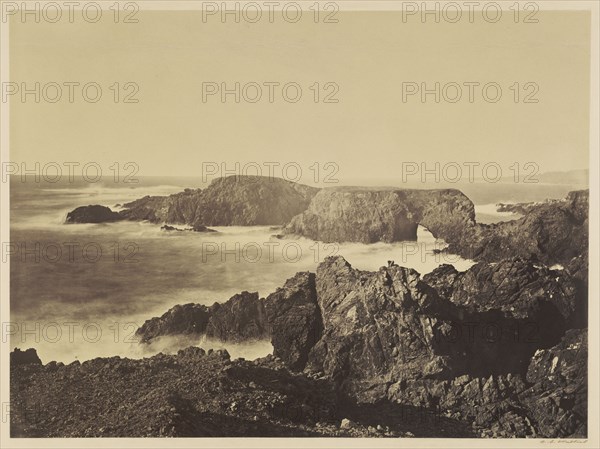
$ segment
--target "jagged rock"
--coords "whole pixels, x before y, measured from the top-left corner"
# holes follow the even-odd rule
[[[578,304],[578,289],[571,275],[561,270],[553,270],[533,259],[524,259],[515,257],[492,264],[480,262],[474,265],[465,272],[459,272],[450,265],[442,265],[430,273],[425,275],[423,280],[436,289],[441,296],[471,312],[484,312],[497,311],[506,316],[539,324],[545,314],[555,316],[555,325],[559,327],[551,331],[561,337],[567,327],[575,327],[581,323],[583,304]],[[539,338],[551,338],[550,334],[538,334]]]
[[[569,263],[572,258],[580,255],[587,251],[588,241],[588,204],[589,190],[570,192],[564,200],[550,203],[543,203],[530,208],[524,217],[516,220],[491,224],[480,224],[466,228],[462,232],[458,232],[445,239],[449,245],[447,251],[471,259],[492,262],[517,256],[527,258],[534,256],[547,265]]]
[[[216,303],[210,308],[211,315],[206,328],[206,333],[207,337],[214,338],[224,342],[240,342],[265,339],[269,339],[270,335],[263,302],[259,298],[257,293],[250,293],[245,291],[240,294],[235,295],[226,302],[222,304]]]
[[[406,240],[416,240],[417,225],[422,224],[436,237],[447,239],[458,232],[462,233],[464,228],[475,224],[475,215],[473,203],[458,190],[415,190],[339,187],[324,189],[315,195],[306,211],[292,219],[283,232],[287,234],[295,234],[326,242],[352,242],[373,243],[378,241],[391,242]]]
[[[350,420],[346,418],[345,418],[341,420],[340,427],[342,429],[350,429],[356,426],[356,424]]]
[[[268,339],[270,334],[263,303],[258,297],[257,293],[243,292],[234,296],[224,303],[216,303],[209,307],[204,305],[194,304],[177,305],[158,318],[156,317],[146,321],[136,332],[136,336],[141,343],[148,343],[158,337],[169,335],[203,335],[226,342],[240,342],[254,340]]]
[[[448,369],[444,360],[438,358],[434,351],[434,334],[438,332],[438,320],[427,313],[441,312],[445,305],[439,299],[435,291],[421,281],[416,271],[394,265],[382,268],[377,272],[364,272],[354,269],[340,256],[328,258],[318,266],[316,277],[317,298],[323,319],[324,330],[322,337],[310,352],[307,369],[316,372],[324,372],[338,383],[341,389],[373,401],[385,395],[386,383],[392,379],[421,377],[423,366],[431,366],[430,376],[443,376]]]
[[[164,225],[159,229],[166,231],[177,231],[181,232],[185,230],[172,226],[168,225]]]
[[[148,320],[137,330],[135,335],[139,339],[140,343],[147,343],[158,337],[168,335],[178,335],[201,334],[205,333],[208,322],[212,314],[210,308],[204,305],[190,303],[183,305],[177,305],[169,310],[159,318],[153,318]]]
[[[322,322],[315,286],[315,276],[312,272],[297,273],[293,278],[287,280],[284,286],[268,296],[265,301],[265,307],[271,332],[271,340],[274,350],[274,355],[280,358],[293,369],[302,370],[306,364],[309,351],[320,338],[322,331]]]
[[[10,353],[10,363],[11,367],[22,365],[31,365],[29,364],[41,365],[42,363],[40,359],[37,354],[36,350],[32,348],[22,351],[18,348],[15,348],[13,352]]]
[[[78,223],[96,223],[113,222],[121,220],[123,219],[117,212],[113,212],[109,207],[98,205],[90,205],[88,206],[81,206],[68,213],[66,219],[65,223],[69,224]]]
[[[568,331],[560,343],[549,349],[537,351],[531,360],[527,374],[527,381],[534,384],[520,395],[521,401],[527,406],[540,434],[546,437],[564,437],[587,438],[587,403],[588,390],[587,386],[588,378],[587,374],[588,336],[587,329],[573,329]]]
[[[392,265],[380,268],[379,272],[365,272],[354,269],[340,256],[326,259],[317,269],[316,282],[317,298],[323,319],[323,336],[310,351],[307,370],[329,374],[345,390],[366,400],[375,400],[385,394],[386,382],[424,378],[435,379],[448,379],[465,374],[483,376],[525,372],[531,356],[538,348],[546,348],[557,343],[567,327],[575,323],[576,291],[568,273],[560,273],[529,261],[514,259],[497,264],[478,264],[461,274],[446,265],[421,280],[419,274],[413,270]]]
[[[407,380],[394,383],[388,388],[388,399],[399,403],[426,408],[437,408],[459,419],[473,422],[476,427],[489,430],[483,436],[508,437],[564,437],[583,438],[587,437],[586,419],[587,415],[587,330],[569,330],[559,344],[547,350],[539,350],[531,359],[526,376],[509,374],[480,378],[464,375],[449,381],[430,379]]]
[[[457,307],[448,314],[438,317],[445,320],[437,348],[438,354],[451,358],[457,370],[461,364],[463,372],[476,376],[507,373],[524,373],[531,355],[539,348],[547,348],[557,343],[567,329],[581,324],[585,316],[585,305],[581,298],[581,289],[568,273],[551,269],[534,261],[517,258],[511,258],[495,264],[479,263],[462,273],[447,264],[424,276],[423,280],[437,291],[440,297]]]

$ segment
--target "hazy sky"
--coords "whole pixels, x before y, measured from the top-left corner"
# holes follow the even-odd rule
[[[224,24],[215,19],[203,23],[200,12],[154,12],[139,12],[137,24],[115,24],[106,19],[92,25],[80,20],[73,23],[21,23],[13,20],[10,25],[10,80],[32,83],[98,82],[104,91],[99,103],[86,103],[76,87],[74,103],[68,103],[66,86],[58,103],[11,100],[10,137],[11,160],[33,162],[94,161],[107,167],[114,161],[138,163],[141,175],[200,175],[202,162],[297,162],[303,167],[332,161],[340,165],[339,178],[395,178],[403,162],[494,161],[506,168],[514,162],[536,162],[542,171],[577,169],[588,167],[590,15],[583,12],[539,12],[537,24],[514,23],[511,17],[494,24],[485,21],[423,24],[416,20],[403,23],[400,12],[338,12],[338,24],[315,24],[310,17],[293,24],[281,20]],[[474,103],[469,103],[467,86],[460,101],[435,103],[431,94],[423,104],[417,94],[403,101],[402,82],[433,83],[497,82],[504,92],[498,103],[486,103],[478,86],[474,91]],[[263,99],[256,103],[235,103],[231,94],[223,104],[217,94],[203,102],[203,82],[225,82],[232,88],[235,82],[262,84]],[[273,103],[269,103],[266,82],[298,82],[304,91],[298,103],[287,103],[277,87]],[[114,103],[111,84],[133,82],[139,85],[138,104]],[[311,87],[317,81],[322,87],[329,81],[339,86],[338,103],[314,103]],[[526,82],[536,83],[538,103],[523,103]],[[515,103],[511,86],[520,82],[520,102]],[[449,86],[448,96],[456,95]]]

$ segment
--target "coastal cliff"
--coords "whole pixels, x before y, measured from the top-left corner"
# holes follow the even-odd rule
[[[461,191],[449,189],[437,190],[375,189],[352,187],[323,189],[315,195],[306,211],[293,218],[284,230],[284,234],[295,234],[325,242],[357,242],[366,243],[417,240],[417,225],[423,225],[436,237],[445,239],[462,230],[475,224],[475,213],[473,204]]]

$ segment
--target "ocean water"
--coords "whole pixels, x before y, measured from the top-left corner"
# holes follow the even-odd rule
[[[11,182],[11,225],[10,246],[3,247],[3,258],[10,258],[11,323],[2,331],[10,337],[11,347],[35,347],[44,363],[53,360],[64,362],[116,355],[138,358],[161,352],[172,352],[195,343],[206,349],[225,347],[235,357],[255,358],[270,353],[272,349],[268,342],[242,345],[234,345],[200,339],[164,338],[149,346],[138,344],[132,334],[146,319],[161,315],[174,305],[194,302],[208,305],[225,301],[235,294],[245,290],[258,293],[264,298],[298,271],[313,271],[327,255],[343,255],[354,267],[365,270],[376,270],[391,260],[426,274],[442,263],[451,263],[459,270],[467,270],[474,262],[454,256],[434,254],[433,250],[444,247],[425,228],[419,228],[417,242],[400,242],[392,244],[325,244],[307,239],[276,239],[278,229],[266,226],[244,227],[215,227],[216,233],[170,232],[162,231],[159,224],[124,222],[106,224],[64,224],[66,213],[78,206],[98,203],[111,207],[148,195],[165,195],[200,186],[189,179],[175,178],[150,178],[133,185],[113,184]],[[476,206],[488,222],[516,218],[495,213],[489,202]],[[498,192],[499,201],[508,201]]]

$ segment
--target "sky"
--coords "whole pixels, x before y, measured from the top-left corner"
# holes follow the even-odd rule
[[[326,163],[335,162],[338,179],[397,178],[405,163],[498,163],[506,172],[512,164],[536,163],[540,172],[587,168],[589,139],[590,16],[587,12],[559,11],[537,13],[538,23],[515,23],[510,16],[494,24],[482,20],[453,22],[403,21],[400,12],[353,11],[336,13],[337,23],[315,23],[308,14],[295,24],[279,19],[254,23],[202,19],[200,11],[139,11],[136,24],[115,23],[109,18],[92,24],[81,20],[60,23],[10,21],[10,79],[22,89],[40,83],[41,101],[36,103],[33,95],[10,97],[10,159],[17,162],[95,162],[106,168],[113,163],[136,162],[140,175],[199,176],[208,164],[233,168],[236,162],[267,167],[269,162],[293,163],[307,170],[316,162],[323,171]],[[103,96],[95,103],[84,101],[81,85],[98,82]],[[433,95],[408,94],[418,87],[433,89],[440,82],[440,102]],[[231,93],[223,100],[215,88],[234,88],[239,82],[240,102]],[[52,82],[62,86],[62,98],[54,104],[44,99],[56,96]],[[74,101],[69,103],[67,82],[80,83],[73,90]],[[484,98],[481,86],[493,83]],[[503,95],[492,103],[499,85]],[[453,103],[458,86],[463,96]],[[124,102],[128,93],[138,103]],[[303,92],[294,103],[297,85]],[[469,102],[469,85],[473,87],[473,102]],[[273,86],[273,102],[269,101],[269,86]],[[285,96],[281,86],[292,83]],[[254,103],[258,89],[263,96]]]

